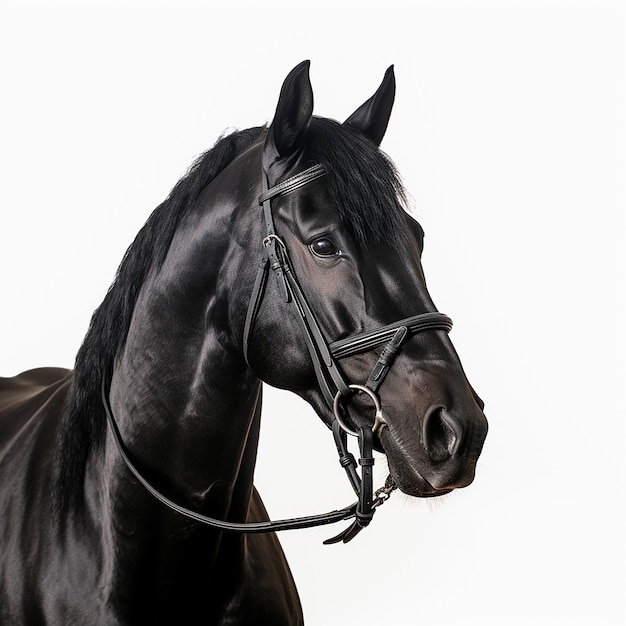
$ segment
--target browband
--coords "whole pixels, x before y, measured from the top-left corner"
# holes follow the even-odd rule
[[[326,175],[325,167],[321,164],[317,164],[293,176],[265,191],[259,196],[259,204],[263,205],[263,203],[275,197],[287,195],[301,187],[317,179]]]

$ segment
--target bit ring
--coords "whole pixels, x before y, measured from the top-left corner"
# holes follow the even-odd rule
[[[363,385],[355,384],[349,384],[349,389],[358,392],[362,392],[368,395],[374,404],[375,410],[374,422],[371,428],[373,434],[387,424],[383,416],[380,401],[377,395],[370,389]],[[333,406],[334,415],[342,429],[349,434],[358,437],[358,433],[347,426],[340,414],[341,400],[344,397],[340,391],[335,395]]]

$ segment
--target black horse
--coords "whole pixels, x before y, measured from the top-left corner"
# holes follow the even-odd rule
[[[403,190],[393,166],[378,148],[386,129],[395,95],[395,78],[391,67],[376,93],[342,124],[312,115],[313,99],[306,61],[287,75],[272,125],[231,133],[200,158],[146,223],[124,257],[115,280],[94,316],[72,371],[50,368],[28,371],[12,379],[0,379],[0,503],[1,519],[0,616],[1,624],[300,624],[302,615],[296,588],[274,530],[350,519],[355,521],[335,539],[348,541],[371,520],[375,510],[396,487],[415,497],[436,496],[470,484],[487,430],[482,403],[469,384],[447,333],[452,322],[437,311],[428,293],[420,261],[423,244],[423,229],[405,212]],[[261,410],[262,381],[305,397],[333,433],[343,466],[358,497],[355,506],[308,518],[271,523],[253,483]],[[390,476],[375,494],[371,485],[372,447],[387,454]],[[346,432],[358,436],[361,468],[346,448]]]

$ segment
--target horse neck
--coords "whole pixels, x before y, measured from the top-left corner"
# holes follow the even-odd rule
[[[125,346],[116,359],[110,393],[111,405],[123,438],[137,463],[167,496],[186,507],[213,517],[245,521],[252,490],[260,410],[260,382],[247,367],[235,340],[231,310],[240,308],[232,303],[232,283],[220,261],[229,257],[229,235],[216,225],[228,223],[227,215],[233,208],[223,204],[194,209],[178,230],[163,265],[149,275],[137,301]],[[190,522],[153,500],[131,477],[109,439],[104,475],[111,476],[108,486],[111,541],[124,543],[128,551],[118,550],[134,568],[145,554],[153,564],[155,552],[180,563],[197,561],[206,573],[219,558],[218,546],[226,543],[216,531],[190,526]]]

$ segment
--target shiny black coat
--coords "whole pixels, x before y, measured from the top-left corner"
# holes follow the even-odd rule
[[[102,378],[110,384],[110,402],[126,444],[150,480],[184,506],[213,517],[237,521],[268,519],[253,482],[261,406],[261,380],[304,396],[327,425],[334,419],[320,392],[297,320],[270,280],[252,332],[248,363],[242,355],[243,326],[257,267],[263,255],[263,227],[258,204],[263,171],[272,185],[318,161],[325,166],[328,176],[275,203],[274,218],[303,289],[329,341],[435,309],[427,291],[421,265],[423,230],[403,209],[402,187],[392,165],[378,149],[389,119],[396,86],[391,68],[375,95],[342,124],[312,117],[313,100],[306,62],[296,67],[285,80],[272,126],[233,133],[204,155],[152,215],[123,259],[115,282],[94,316],[73,371],[47,368],[0,380],[0,624],[301,624],[302,613],[293,579],[275,534],[245,536],[208,529],[171,511],[152,498],[127,471],[107,431],[100,396]],[[407,494],[424,498],[470,484],[487,430],[481,402],[468,383],[446,332],[432,331],[406,342],[379,392],[388,423],[375,443],[387,455],[392,481]],[[341,365],[346,379],[362,383],[378,358],[374,352],[349,357]],[[356,400],[354,422],[368,419]]]

